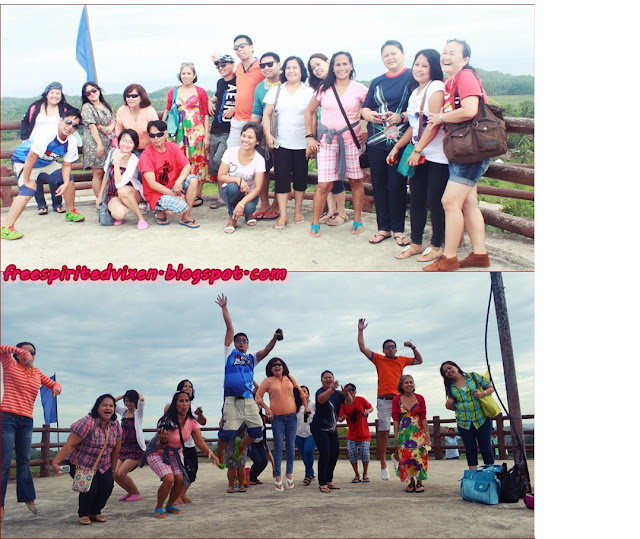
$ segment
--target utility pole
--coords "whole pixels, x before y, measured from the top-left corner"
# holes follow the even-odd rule
[[[491,272],[490,276],[495,308],[503,365],[506,389],[515,464],[523,473],[523,481],[526,492],[530,492],[530,483],[526,465],[526,456],[522,423],[522,419],[512,343],[502,275],[500,272]],[[522,441],[522,447],[517,443],[516,436]]]

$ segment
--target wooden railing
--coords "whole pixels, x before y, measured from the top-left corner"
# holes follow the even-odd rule
[[[534,238],[534,220],[510,215],[497,210],[480,207],[485,223],[530,238]],[[534,165],[504,164],[492,162],[484,176],[521,185],[534,187]],[[17,182],[9,166],[1,166],[0,171],[0,193],[3,206],[7,207],[11,205],[14,196],[18,194]],[[478,194],[533,201],[535,192],[515,189],[500,188],[484,185],[478,185]],[[515,118],[509,117],[505,119],[508,133],[534,135],[534,120],[526,118]],[[364,172],[365,202],[362,210],[370,213],[374,212],[373,201],[373,189],[369,170],[365,168]],[[91,173],[83,172],[74,174],[76,190],[86,190],[91,189]],[[2,123],[0,127],[2,131],[14,131],[20,129],[20,121],[10,121]],[[0,159],[10,159],[13,151],[2,148],[0,152]],[[317,173],[309,173],[308,184],[317,184]],[[73,171],[84,170],[81,162],[73,163]],[[306,193],[304,198],[308,200],[313,198],[314,193]],[[352,196],[347,194],[347,201],[352,202]],[[350,184],[347,179],[346,186],[350,191]],[[45,185],[45,193],[50,189]],[[272,171],[271,179],[274,179]]]
[[[64,446],[64,442],[53,442],[51,438],[52,433],[69,434],[71,429],[65,428],[53,428],[49,425],[43,425],[43,428],[34,428],[34,433],[42,433],[41,443],[32,443],[32,449],[41,449],[41,458],[30,460],[30,467],[40,467],[38,475],[42,477],[47,477],[51,474],[50,466],[52,459],[51,450],[60,448]],[[446,433],[447,426],[456,427],[456,419],[441,419],[438,415],[427,421],[430,426],[430,433],[432,444],[431,454],[438,460],[443,460],[446,449],[458,449],[462,455],[465,451],[463,445],[452,446],[443,444],[442,438]],[[505,429],[505,419],[502,415],[492,419],[495,423],[492,434],[498,437],[498,444],[493,444],[492,449],[498,448],[498,459],[506,459],[508,450],[512,455],[514,442],[506,443],[506,436],[510,436],[510,432]],[[205,443],[218,443],[217,433],[220,429],[216,427],[201,427]],[[367,424],[374,429],[371,441],[371,458],[376,460],[376,445],[377,421]],[[341,441],[340,454],[347,455],[346,438],[344,434],[338,437]],[[534,452],[534,444],[525,444],[525,449],[528,454]],[[534,435],[534,429],[524,429],[523,435]],[[522,415],[523,420],[534,420],[534,415]],[[155,429],[144,429],[144,433],[155,433]],[[392,441],[388,448],[388,454],[393,448]],[[207,437],[207,433],[216,433],[214,437]],[[339,428],[346,427],[346,424],[338,424]],[[202,452],[198,452],[200,457],[207,456]],[[15,462],[11,462],[11,468],[15,468]],[[296,448],[296,456],[300,456]],[[272,428],[267,424],[267,429]],[[272,437],[267,439],[272,442]]]

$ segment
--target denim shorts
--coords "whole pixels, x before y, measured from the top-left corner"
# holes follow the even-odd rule
[[[449,163],[449,181],[473,187],[479,180],[486,171],[492,159],[488,158],[479,162],[467,164],[461,164]]]

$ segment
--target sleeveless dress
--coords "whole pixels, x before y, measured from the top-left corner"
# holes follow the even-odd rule
[[[398,442],[400,449],[400,461],[396,474],[404,483],[408,478],[413,478],[418,481],[422,481],[427,479],[428,458],[428,452],[425,446],[426,440],[426,435],[419,417],[419,405],[417,402],[409,411],[401,401],[400,405],[401,413],[399,425]]]
[[[123,461],[128,459],[140,461],[143,453],[137,441],[135,429],[134,418],[132,417],[128,418],[124,417],[121,420],[122,432],[123,430],[121,447],[119,456],[119,460]]]
[[[203,181],[208,178],[208,154],[205,150],[204,142],[205,138],[205,132],[204,115],[200,110],[200,102],[197,94],[192,95],[184,102],[178,93],[176,100],[179,116],[179,129],[176,135],[176,142],[182,149],[186,156],[189,160],[192,168],[190,173],[197,176],[199,181]]]

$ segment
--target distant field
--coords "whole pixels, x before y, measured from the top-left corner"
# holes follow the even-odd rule
[[[490,96],[491,100],[505,105],[512,105],[516,106],[525,101],[530,101],[534,102],[534,94],[528,94],[526,95],[506,95]]]

